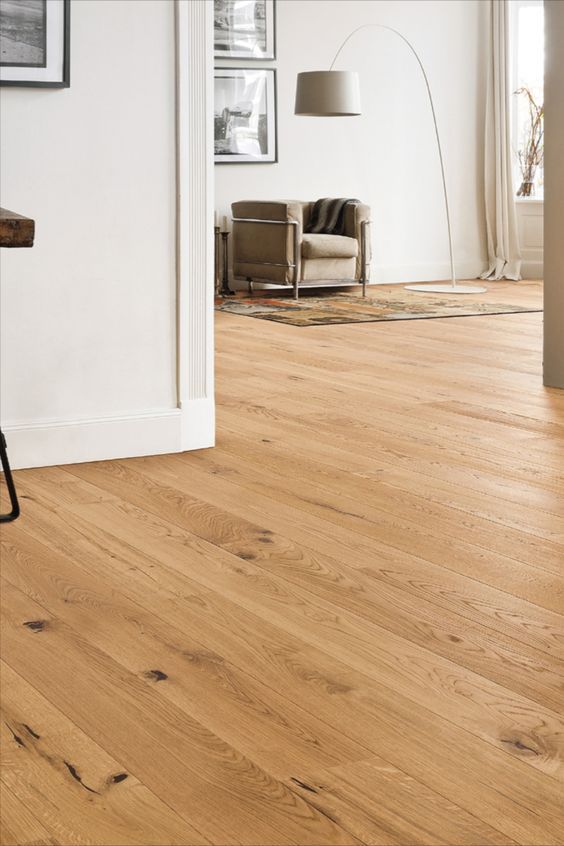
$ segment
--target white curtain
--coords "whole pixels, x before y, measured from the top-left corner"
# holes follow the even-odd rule
[[[489,268],[480,278],[495,280],[505,278],[513,280],[520,280],[521,258],[516,217],[512,171],[510,121],[511,77],[509,63],[509,13],[508,0],[491,0],[491,31],[485,130],[485,192],[488,258]]]

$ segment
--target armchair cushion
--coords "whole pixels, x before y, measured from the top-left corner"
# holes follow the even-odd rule
[[[304,234],[302,241],[302,258],[307,259],[340,258],[357,258],[359,251],[358,241],[352,237],[324,234]]]

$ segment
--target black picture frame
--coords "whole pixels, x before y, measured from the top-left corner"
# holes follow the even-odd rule
[[[258,157],[242,153],[228,154],[229,158],[224,154],[217,154],[216,148],[218,125],[218,114],[214,111],[214,164],[219,165],[278,164],[278,132],[277,109],[277,73],[275,68],[261,67],[216,67],[214,73],[214,81],[222,77],[226,78],[246,72],[252,74],[264,74],[266,80],[271,74],[272,83],[271,87],[272,93],[272,109],[269,111],[269,102],[267,96],[267,137],[271,137],[273,149],[268,151],[264,156]],[[271,125],[271,132],[268,131]]]
[[[70,43],[71,21],[71,0],[63,0],[63,55],[62,74],[60,80],[12,80],[3,78],[2,71],[2,67],[0,64],[0,86],[11,87],[53,88],[53,89],[70,87]],[[24,64],[18,66],[24,68],[33,66]]]
[[[216,27],[214,22],[214,60],[232,60],[257,61],[268,61],[276,59],[276,40],[277,36],[276,19],[276,0],[264,0],[265,4],[265,20],[266,50],[261,54],[245,50],[226,50],[218,48],[215,36]],[[268,49],[268,45],[270,33],[271,33],[271,49]],[[213,0],[215,8],[216,0]]]

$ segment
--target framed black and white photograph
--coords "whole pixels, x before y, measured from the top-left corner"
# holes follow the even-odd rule
[[[69,52],[70,48],[70,0],[0,0],[0,84],[5,85],[56,87],[68,87],[70,83]]]
[[[275,59],[275,0],[214,0],[214,54],[216,58]]]
[[[271,163],[277,161],[276,90],[276,72],[272,69],[216,68],[215,73],[214,139],[215,163]]]

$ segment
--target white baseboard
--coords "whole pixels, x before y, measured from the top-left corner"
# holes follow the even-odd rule
[[[524,259],[522,262],[521,271],[521,276],[525,279],[543,279],[544,275],[544,270],[543,261],[541,260],[532,261]]]
[[[195,399],[182,402],[181,451],[194,450],[213,447],[215,443],[215,403],[213,397],[204,399]]]
[[[449,281],[451,277],[450,265],[448,262],[411,265],[371,265],[371,283],[376,284],[396,284],[422,282]],[[475,279],[486,269],[487,263],[484,259],[462,262],[456,262],[455,272],[458,279]]]
[[[177,452],[213,446],[214,441],[214,400],[190,401],[184,409],[156,410],[113,417],[76,420],[56,420],[27,423],[13,423],[2,426],[7,440],[10,463],[13,469],[18,469]]]
[[[178,452],[212,447],[215,442],[215,407],[214,398],[193,400],[183,403],[182,409],[160,409],[111,417],[74,420],[56,420],[7,424],[2,427],[7,439],[10,462],[13,469],[19,469]]]

